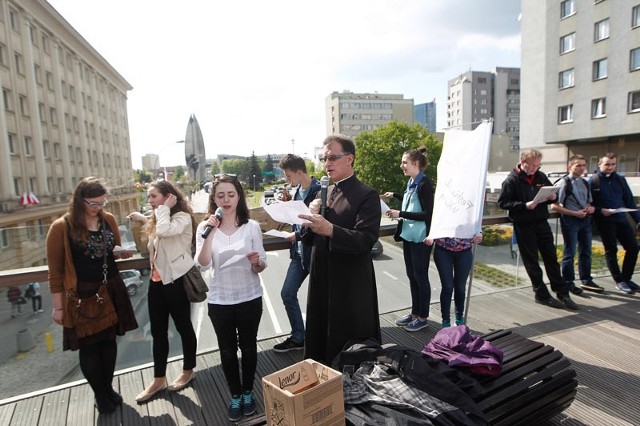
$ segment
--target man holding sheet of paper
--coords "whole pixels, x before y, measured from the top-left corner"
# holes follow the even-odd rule
[[[310,269],[311,251],[311,246],[302,244],[300,235],[301,225],[296,223],[292,223],[292,232],[286,238],[291,242],[290,253],[290,262],[281,292],[281,296],[291,327],[291,336],[284,341],[275,345],[273,349],[277,352],[285,352],[304,349],[305,332],[303,318],[297,294]],[[306,165],[303,158],[288,153],[280,162],[279,166],[284,172],[288,182],[296,187],[293,200],[286,203],[275,203],[268,207],[276,207],[281,204],[290,204],[297,201],[303,202],[305,206],[309,205],[321,188],[320,182],[314,176],[310,176],[307,172]]]
[[[605,251],[605,257],[608,269],[616,283],[616,288],[623,293],[632,294],[640,290],[640,286],[632,281],[639,250],[633,229],[627,218],[627,212],[636,223],[636,229],[640,229],[640,216],[633,195],[625,178],[617,173],[617,155],[613,153],[605,153],[598,163],[598,171],[592,175],[589,181],[592,192],[595,211],[594,217],[596,226],[600,234]],[[617,242],[620,242],[625,251],[621,270],[617,257]],[[625,207],[628,211],[618,210]]]
[[[569,297],[569,287],[562,277],[556,255],[552,232],[548,222],[549,214],[548,205],[556,200],[557,196],[554,191],[550,191],[545,200],[536,200],[536,196],[542,187],[549,187],[553,185],[544,173],[539,170],[541,165],[542,154],[534,149],[525,149],[520,154],[520,161],[504,181],[498,203],[501,208],[508,210],[517,240],[522,260],[533,287],[536,303],[556,308],[567,308],[573,310],[579,309],[578,305]],[[547,276],[551,284],[551,288],[557,295],[559,301],[553,298],[543,280],[543,274],[539,264],[538,253],[542,256]]]

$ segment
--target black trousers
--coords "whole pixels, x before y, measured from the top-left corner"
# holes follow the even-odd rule
[[[638,242],[636,241],[634,229],[631,226],[628,221],[601,220],[597,216],[595,222],[605,250],[605,259],[609,270],[616,283],[623,282],[627,282],[632,279],[639,252]],[[618,262],[617,255],[618,250],[617,245],[618,240],[625,251],[621,270]]]
[[[262,297],[250,301],[233,305],[208,304],[208,312],[218,340],[223,371],[232,395],[239,395],[245,391],[252,391],[257,362],[257,334],[262,312]],[[240,365],[237,352],[239,345],[241,353],[242,380],[240,376]]]
[[[181,337],[183,354],[183,370],[195,369],[196,362],[197,338],[191,320],[190,303],[185,292],[182,277],[170,284],[151,281],[148,293],[148,303],[151,331],[153,342],[154,377],[165,377],[166,373],[167,360],[169,353],[168,326],[169,315],[173,320],[176,328]]]
[[[540,269],[538,252],[542,257],[546,273],[551,285],[551,289],[560,297],[564,296],[568,294],[568,287],[562,277],[556,254],[556,249],[554,244],[552,231],[547,221],[543,221],[524,224],[514,223],[514,229],[519,249],[524,266],[531,281],[536,298],[541,299],[545,299],[551,296],[544,282],[542,269]]]

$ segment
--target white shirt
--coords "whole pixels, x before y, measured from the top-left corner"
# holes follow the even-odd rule
[[[259,252],[259,257],[266,266],[266,254],[262,241],[262,232],[258,223],[252,219],[246,224],[241,226],[231,235],[226,235],[219,228],[214,234],[210,241],[211,245],[212,259],[207,265],[200,265],[198,261],[199,254],[205,241],[202,237],[206,222],[200,223],[197,230],[195,259],[202,272],[213,267],[213,276],[208,283],[209,290],[207,302],[212,304],[229,305],[242,303],[261,297],[263,292],[259,275],[254,272],[249,261],[246,256],[249,252],[255,251]]]

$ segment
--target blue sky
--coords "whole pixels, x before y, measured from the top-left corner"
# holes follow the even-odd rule
[[[183,146],[174,142],[184,138],[190,114],[195,114],[202,130],[208,159],[222,153],[243,155],[292,152],[311,155],[325,137],[325,99],[332,91],[399,93],[419,104],[436,99],[438,131],[446,125],[447,81],[468,70],[487,71],[496,66],[520,67],[520,2],[515,0],[327,0],[320,2],[304,2],[291,0],[222,2],[201,0],[174,2],[144,0],[126,1],[48,0],[53,7],[134,87],[129,94],[128,107],[133,166],[139,169],[144,153],[158,153],[162,165],[184,164]]]

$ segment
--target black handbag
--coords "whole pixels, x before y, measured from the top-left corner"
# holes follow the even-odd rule
[[[402,238],[400,237],[401,231],[402,233],[403,219],[399,218],[398,221],[396,229],[393,237],[394,241],[398,242],[402,241]]]
[[[208,287],[202,276],[200,270],[194,265],[183,277],[184,288],[188,299],[191,302],[203,302],[207,297]]]

